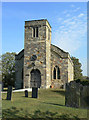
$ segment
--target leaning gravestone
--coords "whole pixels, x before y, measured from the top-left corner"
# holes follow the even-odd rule
[[[11,100],[12,92],[12,86],[8,86],[7,96],[7,100]]]
[[[38,98],[38,88],[34,88],[36,87],[32,88],[32,98]]]

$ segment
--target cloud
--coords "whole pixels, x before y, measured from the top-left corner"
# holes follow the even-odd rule
[[[71,14],[67,14],[66,17],[69,17],[70,15]]]
[[[59,17],[58,20],[59,21],[60,21],[64,18]]]
[[[73,8],[76,6],[72,4],[69,6]]]
[[[69,11],[66,10],[61,13],[65,14]]]
[[[77,16],[79,17],[83,17],[85,15],[82,13]]]
[[[87,26],[86,15],[82,13],[81,14],[74,16],[71,17],[71,16],[66,19],[64,18],[62,18],[62,22],[60,23],[60,27],[55,31],[54,32],[53,39],[55,42],[54,44],[58,46],[66,51],[67,51],[71,54],[75,53],[82,45],[82,40],[84,39],[82,39],[86,34],[87,30]]]
[[[77,8],[72,11],[74,12],[78,12],[76,11],[80,10],[80,7]]]
[[[82,63],[83,75],[87,75],[87,60],[85,58],[86,55],[82,55],[83,57],[81,59],[80,55],[81,57],[82,52],[81,54],[81,50],[85,51],[83,50],[86,48],[83,48],[88,46],[86,46],[87,42],[87,37],[86,39],[87,35],[87,14],[85,14],[85,11],[83,12],[80,11],[77,15],[75,12],[81,8],[77,8],[74,10],[70,10],[72,11],[65,10],[63,13],[62,11],[63,15],[61,15],[61,19],[59,16],[59,20],[61,20],[57,22],[59,22],[58,29],[57,29],[54,31],[53,32],[52,43],[59,47],[60,48],[67,52],[69,52],[69,54],[78,58],[79,58],[81,63]],[[77,52],[79,52],[78,56],[77,54],[76,56]]]

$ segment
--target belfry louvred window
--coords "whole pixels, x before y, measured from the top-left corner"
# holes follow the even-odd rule
[[[34,27],[33,30],[33,37],[38,37],[38,27]]]
[[[35,28],[33,28],[33,37],[35,37]]]

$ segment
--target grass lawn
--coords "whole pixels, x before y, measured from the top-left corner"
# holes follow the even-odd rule
[[[37,92],[39,92],[38,99],[34,98],[31,98],[31,92],[29,92],[29,96],[28,98],[24,97],[24,92],[14,93],[12,95],[12,100],[10,101],[6,100],[6,95],[8,94],[4,93],[2,95],[2,111],[3,115],[2,113],[3,118],[70,118],[68,117],[73,118],[77,118],[75,117],[82,118],[87,118],[87,110],[85,109],[74,108],[66,107],[65,104],[65,91],[63,90],[54,89],[50,89],[44,90],[46,89],[41,89]]]

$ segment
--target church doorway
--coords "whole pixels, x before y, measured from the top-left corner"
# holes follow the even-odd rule
[[[31,72],[31,78],[30,83],[30,87],[35,87],[40,88],[41,86],[41,74],[39,70],[37,69],[33,69]]]

